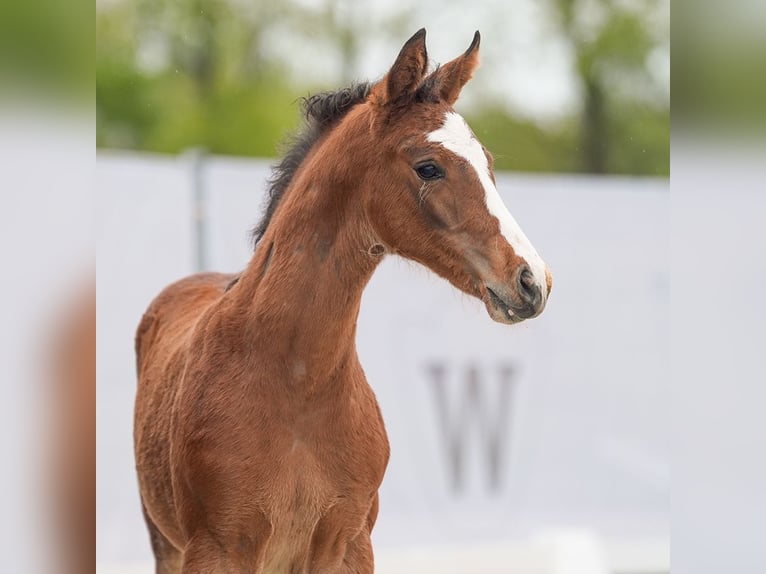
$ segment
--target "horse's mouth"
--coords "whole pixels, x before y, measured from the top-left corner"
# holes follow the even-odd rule
[[[487,297],[484,301],[490,315],[495,321],[506,324],[517,324],[525,319],[516,314],[511,306],[507,302],[488,286],[485,286]]]

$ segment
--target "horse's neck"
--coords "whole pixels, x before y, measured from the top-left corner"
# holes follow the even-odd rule
[[[258,357],[267,354],[272,364],[280,363],[287,366],[287,375],[296,382],[315,383],[327,378],[346,361],[355,360],[355,334],[362,293],[380,258],[368,252],[372,241],[358,202],[353,200],[353,194],[325,188],[313,181],[310,189],[294,189],[282,200],[287,204],[280,207],[260,242],[252,259],[233,291],[236,299],[235,312],[241,314],[246,344],[252,345]]]

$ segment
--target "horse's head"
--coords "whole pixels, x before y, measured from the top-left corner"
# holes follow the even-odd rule
[[[547,267],[504,204],[495,186],[491,156],[474,135],[464,120],[452,107],[478,65],[479,32],[465,53],[429,74],[424,30],[420,30],[405,44],[390,71],[373,89],[368,100],[369,121],[375,140],[374,152],[378,160],[366,197],[369,219],[375,233],[390,250],[425,265],[465,292],[483,300],[492,319],[504,323],[514,323],[540,314],[544,308],[551,288],[551,276]]]

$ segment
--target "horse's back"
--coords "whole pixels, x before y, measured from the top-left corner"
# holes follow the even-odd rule
[[[187,356],[186,346],[197,322],[210,305],[219,300],[235,276],[216,273],[202,273],[187,277],[168,286],[154,299],[143,316],[136,333],[135,343],[138,384],[135,411],[135,453],[141,493],[147,514],[166,536],[176,543],[181,543],[175,517],[170,465],[171,433],[171,413]]]

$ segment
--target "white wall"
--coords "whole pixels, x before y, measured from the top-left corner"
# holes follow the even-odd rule
[[[415,264],[392,258],[382,264],[365,293],[359,324],[359,352],[369,380],[378,396],[391,440],[392,458],[381,492],[381,512],[373,538],[381,567],[421,569],[423,548],[495,557],[485,573],[527,551],[537,565],[580,553],[583,573],[605,572],[604,568],[667,569],[669,502],[668,339],[669,276],[667,246],[668,185],[666,180],[498,175],[498,187],[509,208],[553,270],[554,288],[545,314],[516,328],[494,324],[480,305]],[[149,300],[169,282],[194,271],[195,255],[191,159],[100,153],[97,180],[101,206],[98,241],[98,560],[102,565],[150,560],[149,547],[141,517],[132,458],[132,404],[135,386],[133,332]],[[263,162],[216,158],[207,160],[201,175],[206,199],[206,249],[212,269],[235,272],[247,263],[250,252],[248,231],[259,218],[267,166]],[[464,467],[462,488],[455,492],[448,466],[448,441],[434,392],[433,365],[443,367],[450,428],[462,429]],[[499,487],[490,489],[487,432],[501,434]],[[473,368],[479,378],[480,401],[466,402],[466,375]]]

